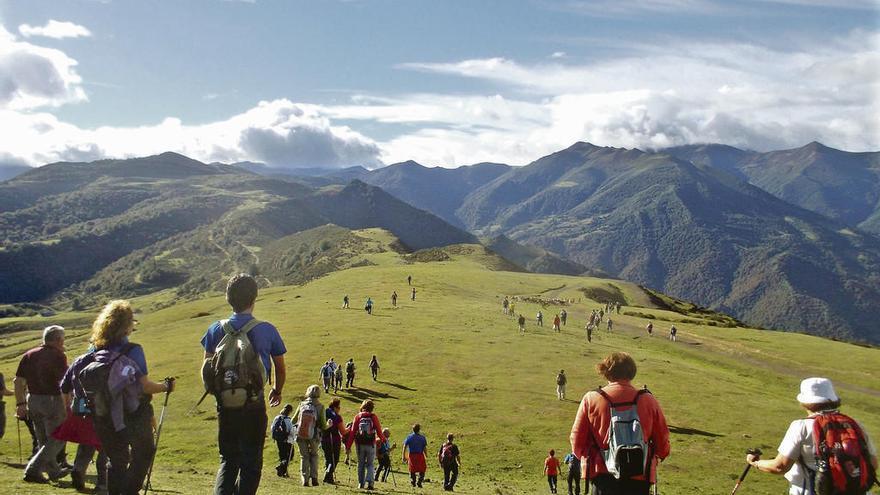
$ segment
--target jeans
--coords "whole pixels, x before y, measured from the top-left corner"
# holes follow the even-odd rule
[[[453,462],[443,465],[444,477],[444,489],[453,489],[457,481],[459,471],[459,467],[457,462]]]
[[[39,476],[41,472],[46,472],[50,478],[58,477],[62,472],[57,460],[59,452],[65,448],[65,442],[52,438],[52,432],[63,423],[66,417],[66,412],[62,395],[39,395],[29,394],[27,400],[28,416],[33,423],[35,436],[38,446],[38,450],[28,463],[25,469],[25,476]]]
[[[648,481],[640,480],[624,479],[618,480],[609,474],[602,474],[591,480],[594,495],[648,495],[650,491],[650,484]]]
[[[348,388],[352,387],[354,383],[355,376],[353,373],[351,374],[346,375],[346,388]]]
[[[365,485],[363,484],[373,485],[374,475],[375,446],[368,444],[357,444],[356,449],[358,461],[358,481],[359,485]]]
[[[221,460],[214,488],[214,495],[254,495],[258,490],[261,478],[264,444],[268,422],[265,406],[261,399],[256,405],[235,410],[227,410],[221,409],[218,413],[218,443]]]
[[[111,417],[95,417],[94,422],[94,427],[109,461],[108,474],[108,489],[110,495],[136,495],[141,490],[155,452],[152,424],[153,410],[151,404],[145,403],[134,413],[126,414],[124,419],[126,427],[122,431],[116,432]]]
[[[332,483],[336,468],[339,462],[341,450],[341,443],[323,442],[322,447],[325,457],[325,474],[324,481],[326,482],[331,481]]]
[[[570,469],[568,476],[568,491],[569,495],[580,495],[580,483],[581,475],[579,467],[578,469]]]
[[[286,441],[276,441],[279,454],[279,464],[276,468],[278,476],[287,476],[288,472],[288,466],[292,451],[292,444]]]
[[[557,475],[548,475],[547,477],[549,486],[551,493],[556,493],[557,489]]]
[[[320,442],[319,438],[309,440],[301,439],[297,439],[297,443],[301,457],[301,475],[304,482],[310,479],[318,479],[318,470],[319,448]]]
[[[79,444],[76,454],[73,466],[74,471],[84,475],[87,471],[88,467],[92,460],[97,449],[89,445]],[[104,451],[98,451],[98,456],[95,463],[97,476],[96,481],[96,486],[107,486],[107,473],[108,458]]]

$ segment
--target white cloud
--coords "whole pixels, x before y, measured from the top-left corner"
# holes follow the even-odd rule
[[[742,15],[767,14],[766,8],[768,4],[796,7],[859,10],[877,10],[880,6],[880,1],[875,0],[742,0],[735,2],[728,0],[544,0],[543,5],[549,9],[597,17],[624,17],[649,16],[669,14],[680,15]]]
[[[0,25],[0,108],[29,109],[44,106],[57,106],[67,103],[84,101],[88,98],[82,87],[82,80],[75,70],[77,62],[62,51],[39,46],[26,42],[19,41]]]
[[[42,26],[32,26],[28,24],[21,24],[18,29],[20,34],[27,38],[34,36],[39,36],[57,39],[87,37],[93,36],[90,30],[83,26],[71,22],[63,21],[58,21],[53,19],[48,21],[46,25]]]
[[[310,166],[339,167],[351,165],[377,166],[380,151],[373,141],[347,127],[334,125],[313,105],[296,104],[286,99],[260,103],[254,108],[225,120],[202,125],[186,125],[177,118],[168,118],[156,125],[136,127],[100,127],[96,129],[83,129],[59,120],[49,113],[29,113],[0,109],[0,135],[4,136],[2,151],[34,165],[57,161],[85,161],[108,157],[119,158],[150,155],[168,151],[175,151],[200,160],[232,162],[247,160],[261,161],[278,166]]]
[[[556,51],[551,54],[550,57],[551,58],[557,59],[564,58],[567,56],[566,52],[562,51]]]

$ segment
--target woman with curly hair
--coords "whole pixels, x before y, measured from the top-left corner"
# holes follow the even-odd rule
[[[167,379],[162,382],[154,382],[149,379],[145,355],[142,346],[128,341],[137,324],[130,302],[122,300],[113,300],[105,306],[92,325],[91,342],[96,350],[96,361],[109,363],[111,367],[110,381],[114,380],[114,363],[118,360],[131,365],[121,368],[133,374],[129,379],[136,393],[134,404],[119,397],[123,403],[120,408],[111,406],[108,410],[95,412],[94,426],[103,448],[109,458],[108,485],[110,495],[136,495],[142,487],[155,451],[153,439],[153,409],[150,401],[153,394],[172,392],[174,385],[173,379]]]

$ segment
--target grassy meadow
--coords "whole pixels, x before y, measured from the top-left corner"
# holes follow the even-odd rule
[[[447,432],[454,432],[462,452],[462,470],[457,492],[484,494],[546,493],[541,463],[551,447],[562,457],[569,451],[568,435],[581,395],[603,383],[593,365],[611,351],[628,351],[640,365],[635,385],[646,384],[660,401],[671,428],[672,455],[660,467],[660,492],[670,495],[728,493],[743,468],[745,449],[755,446],[773,454],[790,421],[804,414],[794,399],[800,379],[816,375],[832,377],[844,402],[844,411],[856,417],[880,442],[880,403],[879,350],[797,334],[707,325],[711,320],[652,308],[643,290],[621,281],[493,270],[500,262],[478,247],[448,248],[450,260],[412,263],[390,250],[365,255],[373,265],[346,269],[298,286],[264,288],[254,314],[277,325],[288,347],[284,401],[296,402],[309,384],[317,383],[320,365],[332,356],[338,363],[354,357],[359,371],[355,389],[340,391],[345,418],[350,420],[363,398],[374,398],[380,420],[400,446],[412,423],[420,422],[429,442],[429,453],[435,454]],[[141,324],[133,339],[144,346],[153,380],[168,375],[179,376],[177,391],[171,396],[153,478],[155,493],[209,494],[218,463],[215,414],[210,398],[191,416],[185,415],[201,395],[199,340],[210,323],[230,313],[221,294],[169,306],[168,292],[136,299]],[[644,334],[645,318],[614,314],[614,333],[598,330],[588,345],[583,329],[586,315],[601,303],[587,299],[581,290],[616,285],[627,297],[626,311],[654,315],[654,337]],[[8,398],[6,435],[0,443],[0,492],[46,494],[69,490],[69,480],[55,486],[33,486],[21,482],[12,398]],[[268,439],[261,494],[355,492],[356,476],[341,465],[337,477],[341,485],[304,488],[298,484],[298,454],[291,468],[291,479],[275,478],[276,448]],[[579,302],[565,306],[570,318],[560,334],[552,333],[552,319],[561,306],[545,306],[545,327],[536,329],[534,317],[540,305],[518,300],[516,309],[528,318],[526,336],[519,336],[515,320],[501,313],[503,295],[572,298]],[[38,343],[39,330],[24,330],[0,335],[0,368],[10,385],[20,353]],[[739,493],[786,493],[783,478],[752,472]],[[83,352],[87,344],[87,325],[77,324],[79,315],[67,315],[73,323],[67,342],[69,359]],[[410,493],[397,448],[394,457],[397,485],[377,483],[381,492]],[[425,493],[442,493],[442,472],[435,462],[430,463]],[[555,377],[560,368],[567,370],[569,399],[559,402],[555,395]],[[367,362],[376,353],[382,366],[378,381],[371,381]],[[374,242],[391,242],[382,231],[360,232]],[[679,328],[678,343],[665,339],[671,321]],[[368,295],[376,302],[372,317],[361,309]],[[411,274],[418,297],[410,302],[406,276]],[[397,309],[391,307],[390,295],[396,289],[400,297]],[[345,293],[351,298],[351,310],[340,309]],[[162,398],[154,401],[158,417]],[[50,324],[51,317],[33,319]]]

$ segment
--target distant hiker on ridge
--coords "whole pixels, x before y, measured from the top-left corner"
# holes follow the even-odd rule
[[[650,336],[652,336],[653,332],[653,323],[651,322],[649,322],[646,327],[647,334]]]
[[[603,359],[595,368],[609,382],[606,386],[586,394],[581,401],[571,432],[570,438],[573,454],[587,461],[582,463],[584,472],[582,477],[591,482],[594,495],[620,494],[635,495],[648,495],[651,484],[656,482],[656,468],[658,461],[666,458],[670,454],[669,433],[665,417],[657,401],[647,389],[635,389],[630,382],[635,378],[637,369],[635,361],[628,353],[615,352]],[[623,446],[630,452],[630,456],[616,455]],[[609,428],[612,423],[619,425],[610,436]],[[632,426],[636,418],[641,431],[634,430]],[[610,437],[615,439],[611,444],[606,443]],[[633,458],[636,462],[624,462]],[[641,449],[642,456],[636,454]]]
[[[350,388],[354,386],[356,367],[352,357],[346,364],[345,372],[346,370],[346,388]]]
[[[525,329],[525,317],[521,314],[520,314],[518,319],[519,331],[521,335],[524,335]]]
[[[343,299],[343,302],[342,309],[348,309],[349,307],[349,296],[347,295],[345,295]]]
[[[541,311],[538,311],[536,315],[536,320],[537,326],[543,326],[543,315]]]
[[[396,307],[397,305],[398,294],[397,294],[396,290],[392,293],[391,297],[392,307]]]
[[[415,301],[416,297],[416,289],[417,288],[413,287],[411,293],[411,301]]]
[[[268,393],[268,405],[275,408],[280,404],[286,379],[284,356],[287,350],[277,330],[271,323],[257,321],[252,315],[258,293],[258,284],[251,275],[239,274],[230,278],[226,290],[226,299],[234,311],[230,318],[212,323],[201,341],[204,351],[203,376],[207,390],[216,396],[218,411],[218,444],[221,461],[214,488],[214,495],[254,495],[260,485],[264,444],[268,422],[264,392],[266,378],[274,368],[273,386]],[[255,373],[231,382],[227,378],[235,363],[230,365],[230,357],[234,363],[236,356],[243,357],[245,367]],[[240,353],[233,351],[242,347],[247,350]]]
[[[560,370],[556,378],[557,390],[557,397],[560,401],[565,399],[565,395],[567,380],[564,370]]]
[[[409,287],[410,286],[412,285],[412,276],[410,275],[408,275],[407,279]]]
[[[560,317],[558,314],[554,316],[553,326],[553,330],[560,333],[561,329],[560,327],[561,323]]]
[[[675,324],[671,325],[670,330],[669,339],[675,342],[676,340],[677,333],[677,329],[675,325],[673,325]]]
[[[607,332],[612,332],[613,328],[613,321],[609,316],[607,323]]]
[[[365,304],[365,310],[368,314],[372,315],[373,302],[371,298],[369,296]]]
[[[510,302],[506,295],[504,299],[502,302],[503,313],[504,315],[508,315],[509,308]]]
[[[562,309],[560,313],[560,317],[562,325],[563,326],[567,325],[566,324],[567,318],[567,311],[564,309]]]

